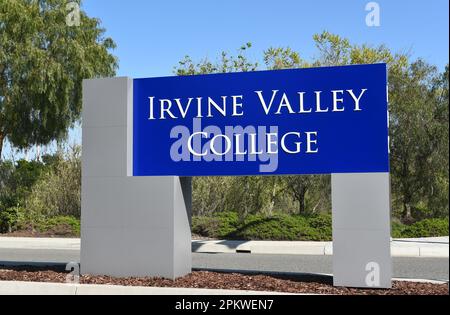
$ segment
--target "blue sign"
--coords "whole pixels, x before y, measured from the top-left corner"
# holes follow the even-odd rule
[[[305,174],[389,172],[388,136],[387,73],[386,64],[314,68],[190,76],[134,79],[133,146],[133,176],[195,176]]]

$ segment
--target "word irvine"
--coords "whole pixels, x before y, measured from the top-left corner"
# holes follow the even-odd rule
[[[278,167],[278,155],[280,151],[290,155],[299,154],[317,154],[320,149],[320,130],[301,130],[302,115],[337,113],[348,111],[361,112],[364,108],[364,97],[369,89],[342,89],[340,90],[287,93],[279,90],[263,91],[255,91],[247,96],[241,95],[233,95],[217,97],[202,97],[198,96],[186,98],[157,98],[153,96],[148,96],[148,120],[187,120],[191,127],[181,124],[172,128],[170,136],[174,140],[170,153],[171,159],[176,162],[205,161],[227,162],[234,161],[255,161],[266,162],[265,166],[260,164],[260,172],[275,172]],[[277,119],[281,119],[285,115],[297,115],[299,129],[289,131],[279,134],[277,126],[252,125],[240,126],[238,118],[246,115],[245,109],[248,102],[248,106],[257,106],[263,116],[273,116]],[[202,126],[203,122],[217,117],[227,119],[235,119],[231,125],[219,127],[214,125]]]

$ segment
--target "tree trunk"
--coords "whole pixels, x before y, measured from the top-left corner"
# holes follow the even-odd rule
[[[269,215],[272,216],[273,209],[274,209],[276,194],[276,179],[274,179],[272,192],[271,196],[271,200],[270,205],[268,211],[269,209]]]
[[[300,200],[299,201],[299,214],[303,214],[305,210],[305,204],[304,199]]]
[[[410,176],[408,169],[408,164],[407,159],[404,159],[402,165],[402,190],[403,198],[402,196],[403,205],[403,209],[402,218],[405,223],[409,223],[412,219],[411,208],[412,192],[411,194],[412,189],[408,181],[408,179]]]
[[[0,131],[0,163],[2,160],[2,152],[4,140],[4,136]]]
[[[404,202],[403,207],[403,212],[402,216],[404,221],[411,221],[412,219],[411,206],[408,202]]]
[[[298,202],[299,200],[299,214],[301,214],[305,213],[306,208],[305,203],[306,189],[302,189],[299,195]]]

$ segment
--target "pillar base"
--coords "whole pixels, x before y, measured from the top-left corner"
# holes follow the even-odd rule
[[[392,266],[390,247],[390,173],[362,173],[360,174],[332,174],[333,263],[334,286],[370,288],[391,288]]]

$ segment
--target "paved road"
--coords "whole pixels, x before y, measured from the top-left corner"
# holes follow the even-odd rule
[[[215,254],[193,253],[193,267],[197,269],[209,269],[261,271],[308,273],[315,273],[332,274],[332,256],[284,255],[254,254]],[[449,277],[449,258],[393,258],[394,266],[394,278],[422,279],[439,280],[448,281]],[[11,264],[12,262],[31,263],[56,263],[79,262],[79,250],[56,250],[34,249],[6,249],[4,248],[0,250],[0,264]]]

